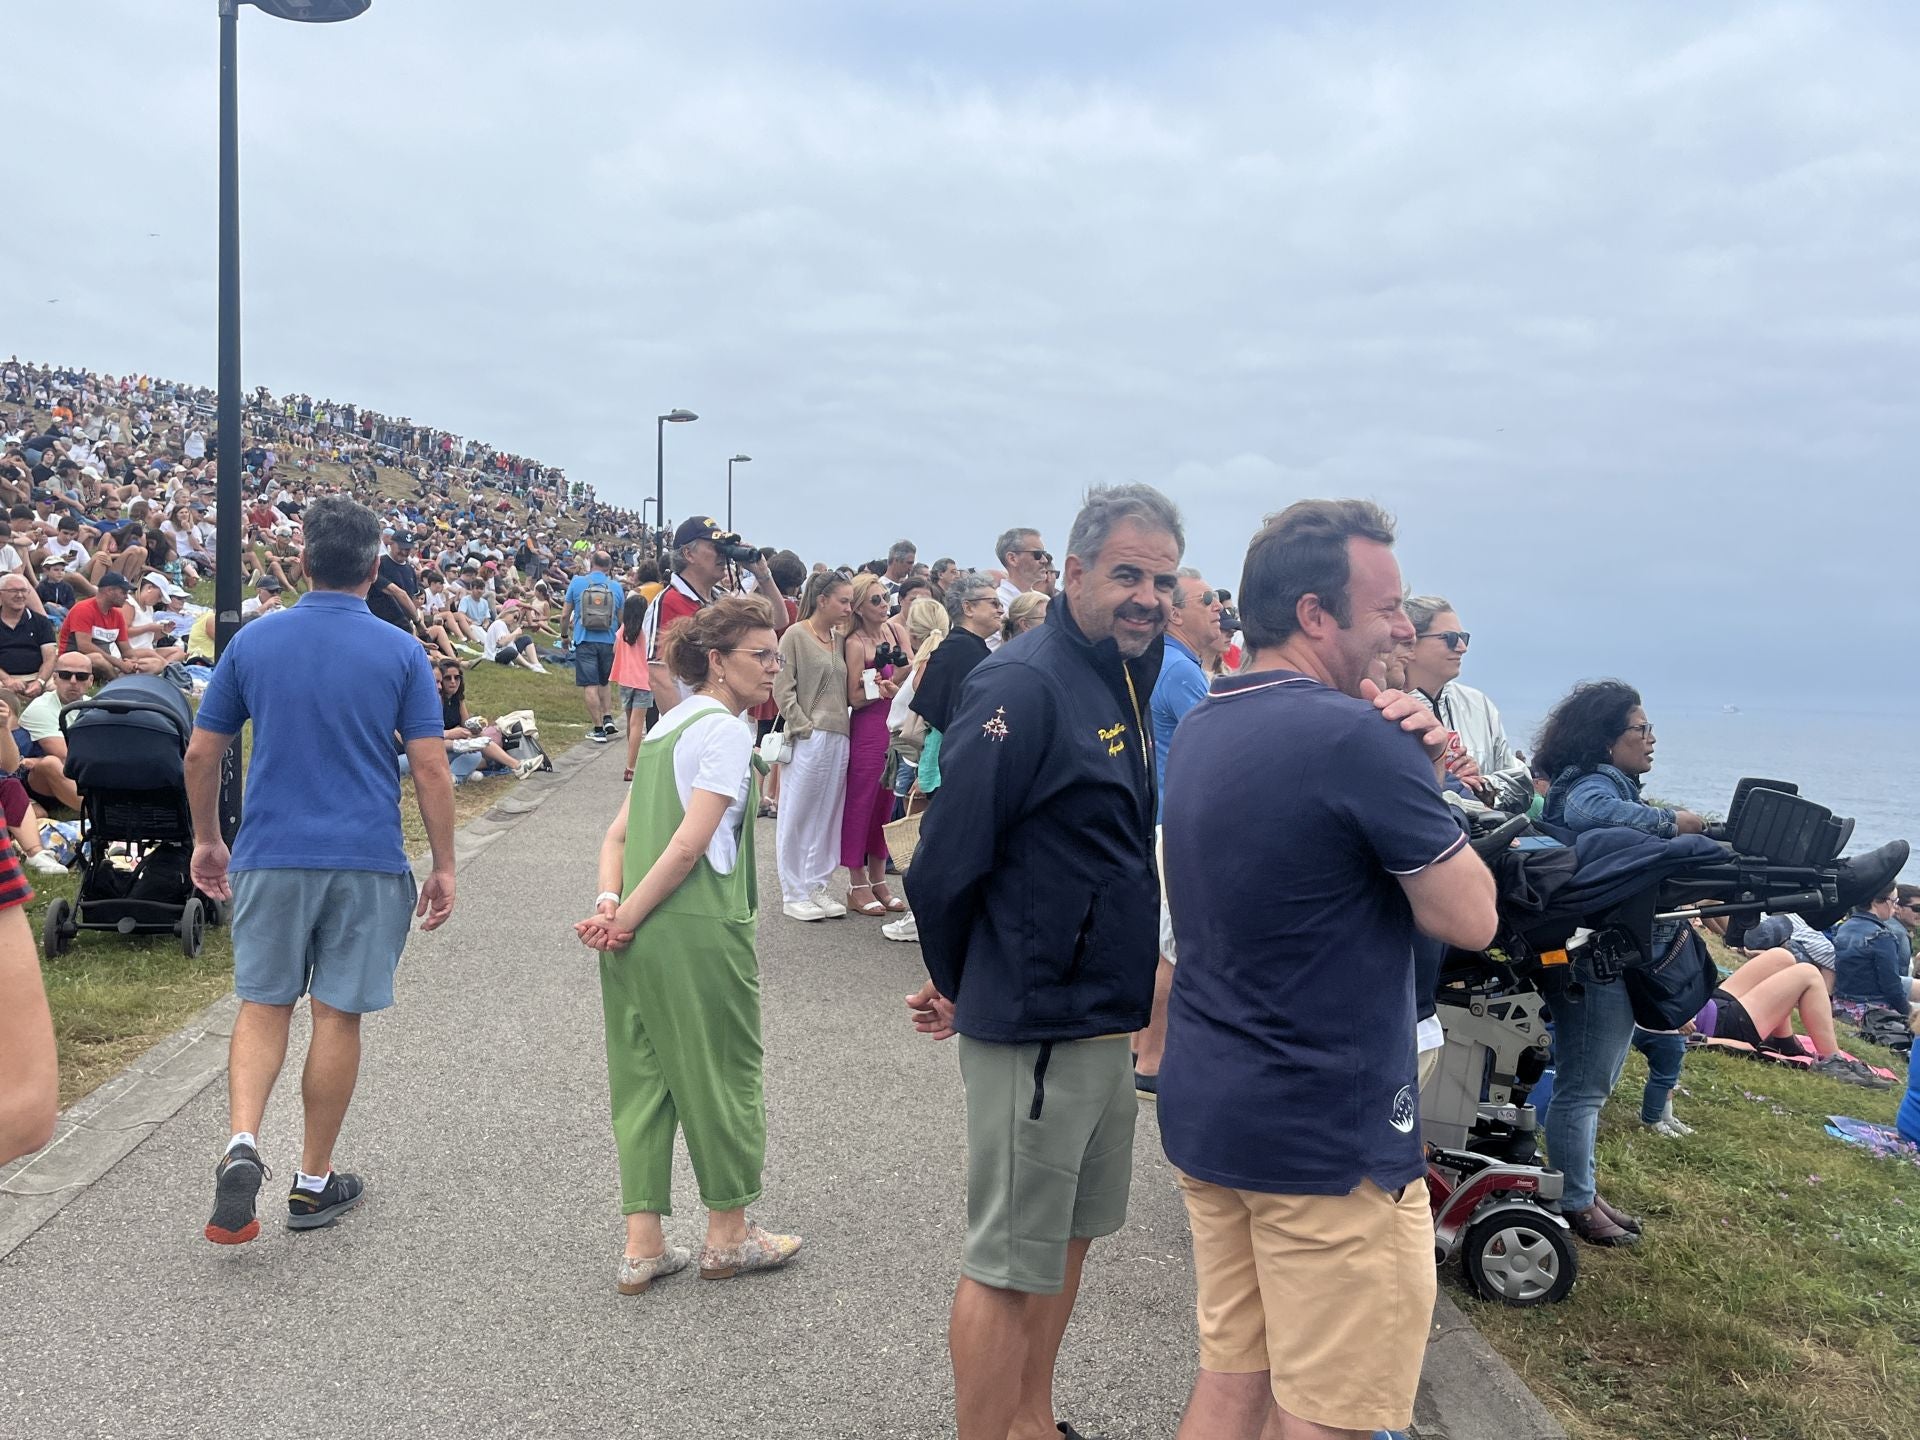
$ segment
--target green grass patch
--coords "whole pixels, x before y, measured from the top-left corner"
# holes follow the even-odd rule
[[[1647,1221],[1647,1237],[1630,1251],[1581,1247],[1582,1275],[1568,1300],[1557,1306],[1518,1311],[1456,1295],[1491,1343],[1556,1412],[1576,1440],[1636,1440],[1672,1436],[1762,1440],[1845,1440],[1912,1433],[1914,1396],[1920,1395],[1920,1166],[1875,1158],[1823,1134],[1826,1116],[1840,1113],[1891,1125],[1904,1088],[1906,1064],[1842,1032],[1842,1047],[1899,1076],[1891,1091],[1867,1091],[1774,1065],[1697,1051],[1688,1055],[1674,1109],[1697,1133],[1676,1141],[1642,1129],[1637,1121],[1646,1065],[1635,1051],[1603,1119],[1597,1166],[1604,1195]]]

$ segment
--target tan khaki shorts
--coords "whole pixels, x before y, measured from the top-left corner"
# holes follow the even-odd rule
[[[1270,1372],[1275,1403],[1290,1414],[1321,1425],[1355,1430],[1400,1429],[1410,1424],[1435,1301],[1436,1266],[1425,1182],[1417,1179],[1396,1198],[1368,1180],[1348,1195],[1280,1195],[1219,1187],[1182,1174],[1179,1179],[1190,1217],[1197,1275],[1200,1366],[1218,1373]]]

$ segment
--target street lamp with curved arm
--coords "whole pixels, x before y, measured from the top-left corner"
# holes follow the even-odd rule
[[[664,423],[677,423],[693,422],[699,418],[696,413],[682,407],[657,416],[656,423],[656,523],[664,527]]]
[[[752,457],[744,454],[737,454],[728,460],[727,485],[727,514],[726,529],[728,533],[733,533],[733,505],[732,501],[733,479],[733,466],[737,463],[749,463]]]

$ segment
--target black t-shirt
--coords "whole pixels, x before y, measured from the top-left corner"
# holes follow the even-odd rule
[[[57,643],[57,633],[52,624],[43,616],[28,609],[17,626],[9,626],[0,618],[0,671],[12,676],[32,676],[38,673],[42,664],[42,646]]]
[[[389,555],[382,555],[377,576],[368,596],[368,608],[378,617],[399,628],[410,631],[412,623],[404,609],[386,591],[387,585],[396,585],[408,595],[417,598],[420,592],[419,582],[412,567],[396,561]]]

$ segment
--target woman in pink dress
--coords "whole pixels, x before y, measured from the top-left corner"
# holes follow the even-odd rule
[[[891,814],[893,795],[883,782],[889,740],[888,711],[898,687],[894,667],[907,665],[906,635],[890,616],[887,594],[880,577],[865,572],[854,578],[852,624],[845,651],[851,714],[846,795],[842,822],[841,862],[849,871],[848,910],[871,916],[906,910],[905,901],[891,893],[884,878],[887,855],[883,828]]]

